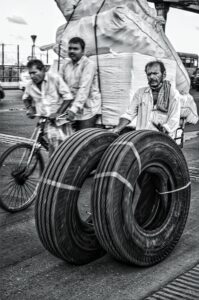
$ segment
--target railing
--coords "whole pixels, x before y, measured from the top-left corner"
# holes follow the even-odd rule
[[[25,66],[5,65],[0,65],[0,81],[3,82],[18,82],[20,78],[20,73],[26,68]]]
[[[20,73],[24,70],[26,70],[26,66],[8,65],[0,65],[0,82],[18,82],[20,79]],[[46,65],[46,69],[50,68],[49,67],[49,65]]]

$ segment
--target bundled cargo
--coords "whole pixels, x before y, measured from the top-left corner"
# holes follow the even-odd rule
[[[71,21],[78,20],[86,16],[90,16],[95,15],[100,9],[100,12],[106,11],[112,8],[121,6],[125,5],[130,9],[136,13],[140,15],[150,23],[159,18],[161,17],[157,17],[154,9],[150,8],[145,0],[108,0],[104,1],[94,0],[87,1],[89,0],[55,0],[56,3],[66,19],[68,22],[71,18]]]
[[[120,115],[126,111],[130,102],[132,92],[133,82],[132,84],[131,74],[133,66],[132,63],[132,53],[121,53],[119,54],[103,54],[99,56],[100,74],[101,85],[102,105],[102,123],[108,126],[117,125]],[[92,56],[91,59],[95,61],[97,56]]]
[[[176,62],[177,68],[176,84],[179,92],[185,94],[189,92],[190,86],[190,82],[189,77],[180,59],[164,33],[161,27],[160,21],[151,16],[152,23],[142,16],[144,14],[150,17],[151,9],[149,10],[143,9],[142,14],[134,11],[123,5],[119,7],[115,7],[99,14],[97,20],[97,29],[98,53],[102,54],[114,52],[118,53],[131,52],[129,53],[137,52],[141,54],[146,54],[154,57],[170,59]],[[96,53],[94,27],[96,19],[95,20],[95,15],[83,17],[79,20],[69,22],[67,27],[64,25],[59,28],[57,32],[57,43],[54,49],[58,53],[60,48],[60,52],[61,56],[66,57],[67,55],[68,42],[72,37],[77,36],[82,37],[86,42],[86,55],[95,55]],[[61,48],[59,46],[61,42]]]

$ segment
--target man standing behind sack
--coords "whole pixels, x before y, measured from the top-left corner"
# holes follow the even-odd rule
[[[73,37],[69,42],[68,51],[68,55],[70,59],[65,61],[60,70],[60,74],[69,87],[74,99],[73,103],[67,110],[69,120],[74,121],[74,129],[79,130],[86,128],[94,127],[98,116],[101,112],[101,96],[99,92],[98,86],[96,64],[84,55],[85,45],[84,40],[78,37]]]
[[[136,130],[142,129],[159,130],[165,133],[167,133],[172,137],[174,137],[175,132],[179,125],[180,117],[180,101],[178,96],[178,92],[171,86],[170,82],[165,80],[166,76],[166,70],[164,64],[160,61],[151,61],[145,66],[145,70],[147,77],[149,86],[147,87],[141,88],[136,92],[130,105],[126,113],[121,116],[119,123],[114,130],[115,133],[119,133],[123,129],[132,121],[137,117],[136,126]]]
[[[46,131],[49,143],[49,155],[51,155],[55,149],[67,136],[67,126],[66,121],[58,124],[55,120],[57,116],[65,112],[67,108],[71,103],[73,99],[73,97],[68,87],[59,74],[53,74],[49,72],[46,72],[44,64],[39,60],[35,59],[29,61],[27,65],[31,80],[28,84],[26,88],[23,96],[23,100],[27,110],[27,116],[30,118],[34,118],[35,113],[41,116],[49,117],[53,121],[48,121],[46,127]]]

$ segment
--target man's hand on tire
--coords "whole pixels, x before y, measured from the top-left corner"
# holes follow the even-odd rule
[[[166,134],[168,134],[168,132],[163,125],[159,124],[158,123],[159,131],[160,131]]]
[[[111,129],[111,133],[112,132],[116,134],[119,134],[122,129],[118,126],[114,127],[116,128]]]

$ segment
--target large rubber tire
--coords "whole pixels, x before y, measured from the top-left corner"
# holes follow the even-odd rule
[[[32,149],[32,145],[25,143],[21,143],[12,146],[5,151],[2,155],[0,159],[0,207],[9,212],[17,212],[25,209],[32,204],[35,198],[37,185],[39,181],[44,168],[44,161],[40,152],[36,150],[33,154],[32,159],[30,163],[28,168],[26,168],[28,159]]]
[[[153,131],[135,131],[135,132],[124,134],[112,143],[104,154],[97,168],[94,183],[92,198],[92,208],[93,220],[97,237],[103,248],[117,259],[125,262],[142,266],[149,266],[157,263],[161,261],[169,255],[177,243],[181,236],[187,219],[190,202],[190,180],[187,165],[183,153],[173,140],[164,134]],[[176,192],[164,194],[159,194],[158,191],[163,192],[172,191],[183,187],[187,187]]]
[[[98,241],[95,235],[93,224],[81,219],[78,207],[78,200],[82,185],[88,177],[92,170],[96,168],[104,152],[111,143],[116,139],[117,135],[105,130],[97,129],[85,129],[74,134],[61,144],[57,151],[53,155],[48,164],[44,172],[43,177],[38,189],[38,197],[36,201],[36,208],[35,213],[37,230],[44,247],[54,255],[74,264],[85,264],[101,256],[105,253]]]

